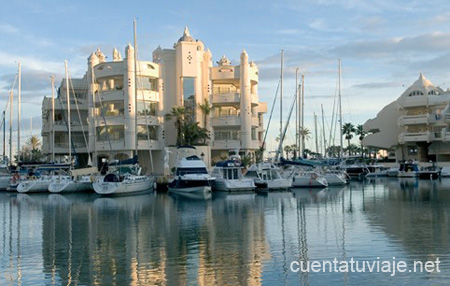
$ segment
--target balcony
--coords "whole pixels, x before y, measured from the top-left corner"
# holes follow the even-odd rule
[[[163,122],[163,117],[161,116],[138,116],[138,125],[161,125]]]
[[[156,140],[138,140],[138,149],[141,150],[149,150],[149,149],[153,150],[157,150],[162,149],[162,145],[160,141]]]
[[[239,81],[240,79],[240,66],[221,66],[217,67],[213,67],[211,70],[211,80],[230,80]]]
[[[214,150],[224,150],[239,149],[241,148],[241,144],[240,140],[213,140],[212,143],[211,149]]]
[[[399,117],[398,121],[398,125],[401,126],[408,125],[427,124],[431,124],[436,122],[437,121],[435,116],[428,113],[424,114],[416,115],[407,115]]]
[[[103,126],[107,124],[108,125],[124,125],[124,117],[119,115],[117,116],[107,116],[103,117],[101,116],[97,118],[95,118],[95,126]]]
[[[434,139],[435,136],[430,132],[404,132],[399,134],[399,141],[400,143],[411,142],[428,142]]]
[[[217,127],[224,126],[240,126],[241,124],[241,120],[240,116],[223,116],[219,117],[213,117],[212,120],[212,126]]]
[[[232,104],[236,105],[240,105],[240,97],[239,93],[235,93],[229,92],[231,93],[221,93],[213,94],[212,99],[212,103],[215,105],[228,105]]]
[[[104,151],[108,152],[112,150],[112,151],[117,150],[121,150],[126,149],[125,142],[123,139],[122,140],[112,141],[97,141],[97,151]]]
[[[124,66],[122,61],[118,61],[120,62],[107,62],[101,63],[95,66],[94,68],[94,72],[97,79],[103,78],[106,77],[121,76],[123,77],[124,70]]]
[[[397,101],[399,106],[401,109],[413,107],[417,107],[424,106],[424,107],[428,106],[428,97],[426,96],[411,96],[409,97],[405,97],[401,98]]]
[[[100,91],[100,97],[102,102],[115,101],[123,101],[124,99],[124,90],[122,89],[111,89],[113,90],[108,90]],[[100,100],[97,95],[96,99],[96,103],[100,102]]]
[[[255,127],[259,127],[260,126],[259,122],[259,118],[257,117],[251,117],[251,125]]]
[[[251,97],[251,102],[252,106],[257,106],[259,103],[259,98],[258,94],[251,94],[250,99]]]

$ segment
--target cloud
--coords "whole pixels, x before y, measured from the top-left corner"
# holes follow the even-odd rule
[[[275,33],[285,35],[293,35],[298,34],[301,32],[297,29],[285,29],[281,30],[275,31]]]
[[[362,58],[366,59],[379,58],[393,58],[399,55],[403,55],[407,52],[415,54],[421,53],[424,55],[429,55],[436,52],[447,52],[450,48],[450,33],[432,32],[433,33],[424,34],[412,37],[396,38],[391,38],[379,40],[364,40],[354,41],[331,49],[328,51],[332,54],[354,58]]]
[[[389,82],[370,82],[359,84],[354,85],[350,88],[370,89],[376,89],[389,88],[402,86],[402,84],[396,81],[391,81]]]
[[[1,24],[0,27],[0,33],[11,34],[17,34],[19,31],[20,30],[16,27],[8,24]]]

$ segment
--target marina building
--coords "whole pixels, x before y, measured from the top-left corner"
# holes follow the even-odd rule
[[[141,166],[149,173],[163,174],[165,157],[169,150],[165,148],[177,146],[177,134],[174,120],[166,120],[165,115],[170,113],[173,107],[184,107],[189,119],[206,129],[210,139],[205,142],[201,152],[209,163],[213,163],[228,155],[230,151],[237,151],[252,158],[261,145],[263,129],[263,114],[267,112],[267,104],[259,102],[258,89],[258,67],[249,58],[245,50],[241,53],[239,65],[234,65],[224,56],[218,61],[217,66],[213,65],[212,54],[200,40],[194,40],[186,27],[183,35],[171,49],[156,48],[153,52],[153,61],[143,61],[139,59],[132,46],[128,43],[123,59],[118,49],[113,50],[112,61],[106,61],[106,57],[99,49],[89,56],[86,74],[81,78],[69,80],[69,85],[72,137],[72,147],[81,163],[91,160],[93,164],[99,166],[103,160],[122,159],[132,158],[137,152]],[[62,80],[55,102],[55,124],[52,123],[52,98],[44,98],[42,107],[43,127],[43,151],[50,161],[54,149],[56,161],[62,161],[68,153],[68,136],[66,80]]]
[[[421,162],[438,161],[450,161],[450,90],[445,91],[439,87],[434,85],[420,73],[419,78],[409,87],[405,90],[399,98],[385,107],[377,114],[376,118],[368,120],[364,125],[364,129],[370,133],[363,139],[363,145],[368,147],[395,151],[397,161],[408,160],[417,160]]]

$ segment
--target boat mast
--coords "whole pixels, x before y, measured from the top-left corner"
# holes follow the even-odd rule
[[[327,143],[326,145],[325,129],[324,118],[323,104],[321,104],[322,120],[322,125],[323,141],[324,152],[324,156],[325,158],[327,153],[326,148]]]
[[[301,98],[302,102],[301,103],[301,128],[302,132],[301,137],[301,152],[300,154],[302,158],[305,147],[305,143],[304,124],[304,102],[305,98],[304,89],[304,75],[302,75],[302,80],[301,89],[302,87]]]
[[[315,141],[316,153],[319,153],[318,137],[317,126],[317,116],[314,112],[314,118],[315,134]]]
[[[343,143],[342,124],[342,112],[341,93],[341,59],[339,59],[338,70],[338,94],[339,114],[339,120],[340,140],[339,157],[341,157],[343,153]]]
[[[296,140],[296,148],[298,152],[297,158],[299,156],[300,152],[300,132],[299,128],[300,104],[299,92],[298,79],[298,73],[299,69],[297,66],[296,71],[296,79],[295,90],[297,102],[296,116],[295,120]]]
[[[52,149],[52,162],[55,163],[55,154],[54,150],[55,134],[55,126],[54,128],[55,122],[55,109],[54,92],[55,88],[54,75],[52,75],[51,78],[52,96],[52,122],[51,120],[52,128],[52,145],[51,143]]]
[[[133,22],[134,24],[134,71],[135,89],[134,87],[135,93],[135,142],[135,154],[137,157],[138,153],[138,135],[137,137],[138,116],[137,111],[138,113],[137,103],[138,105],[137,86],[137,59],[137,41],[136,34],[137,36],[136,27],[136,20],[135,18]]]
[[[6,112],[4,109],[3,114],[3,159],[5,159],[6,151]]]
[[[280,141],[281,142],[283,134],[282,116],[283,112],[283,73],[284,55],[284,51],[282,48],[281,53],[281,72],[280,95],[280,139],[279,137]],[[282,142],[281,144],[281,151],[282,149]],[[280,157],[283,154],[279,154]]]
[[[94,88],[94,79],[95,81],[94,74],[94,69],[92,64],[91,69],[91,82],[92,98],[93,102],[92,113],[92,123],[94,132],[93,141],[94,148],[93,165],[94,166],[97,168],[98,168],[97,158],[96,139],[96,131],[97,133],[96,124],[96,102]]]
[[[12,164],[12,130],[13,112],[13,91],[11,88],[10,95],[10,112],[9,129],[10,133],[9,140],[9,149],[10,147],[9,153],[10,159],[9,157],[10,163],[11,166]]]
[[[71,126],[70,107],[70,102],[69,85],[68,72],[67,63],[67,59],[65,62],[65,69],[66,87],[66,91],[67,109],[68,119],[67,119],[69,142],[69,168],[71,168],[72,159],[71,156],[72,156],[71,151]]]
[[[17,155],[18,153],[17,162],[18,164],[20,161],[20,134],[21,116],[21,65],[19,60],[18,65],[18,130]]]

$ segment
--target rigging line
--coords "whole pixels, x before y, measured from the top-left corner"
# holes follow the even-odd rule
[[[335,92],[333,100],[333,108],[331,124],[329,138],[329,145],[330,147],[333,141],[333,145],[335,145],[335,135],[336,131],[337,117],[336,111],[337,103],[336,99],[337,95],[337,91],[338,87],[337,88],[338,82],[339,81],[336,81]]]
[[[99,86],[97,94],[98,100],[99,98],[100,107],[99,112],[100,110],[100,116],[101,116],[103,120],[110,149],[111,154],[113,152],[112,148],[112,144],[110,138],[110,136],[108,130],[108,125],[104,112],[102,112],[103,106],[103,102],[101,96],[101,86]],[[96,132],[97,134],[95,119],[94,120],[94,136],[97,136]],[[93,73],[94,83],[94,85],[96,81],[95,77],[95,73]],[[95,113],[95,109],[96,107],[94,105],[94,115]],[[96,97],[95,92],[94,93],[94,97]]]
[[[67,130],[69,129],[68,124],[70,124],[70,122],[68,122],[65,112],[62,112],[62,116],[64,120],[64,122],[66,126]],[[75,157],[77,154],[75,149],[74,146],[73,138],[71,136],[71,143],[74,154]],[[63,103],[60,95],[58,92],[58,97],[57,97],[60,103],[60,104],[63,108],[64,111]],[[70,165],[73,162],[69,162]],[[67,82],[66,84],[68,84]]]
[[[138,70],[139,68],[140,82],[142,89],[141,95],[142,93],[142,99],[144,106],[144,111],[145,111],[146,102],[143,90],[143,85],[142,74],[140,66],[140,64],[137,64]],[[144,113],[146,130],[147,132],[147,142],[149,146],[150,147],[150,131],[148,121],[148,116]],[[152,170],[154,173],[154,170],[152,152],[149,147],[149,157],[151,165]],[[136,57],[135,61],[138,61],[138,58],[139,56],[136,50]],[[138,140],[138,138],[137,134],[138,134],[137,130],[138,126],[136,126],[136,140]],[[150,102],[149,105],[149,110],[151,110],[150,107]],[[137,49],[137,44],[135,48],[135,49]],[[138,114],[134,115],[137,116],[138,116]],[[137,101],[135,104],[137,105]],[[136,92],[138,92],[137,89]]]
[[[72,79],[69,73],[70,84],[72,91],[74,97],[75,103],[77,110],[78,117],[80,124],[83,136],[86,146],[87,150],[89,148],[86,136],[83,125],[83,121],[82,121],[79,109],[78,100],[76,96],[75,90],[74,88]],[[90,154],[88,151],[88,156],[90,159]]]
[[[275,94],[274,100],[272,106],[270,115],[265,132],[263,141],[262,146],[264,150],[266,138],[268,133],[271,121],[273,114],[274,109],[276,102],[279,89],[281,80],[279,80]]]

